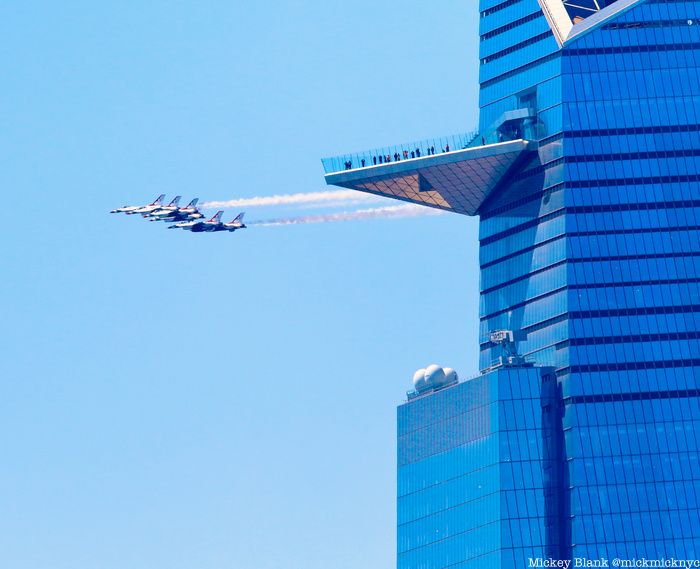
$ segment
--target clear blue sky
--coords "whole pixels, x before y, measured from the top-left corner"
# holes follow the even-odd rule
[[[477,369],[478,286],[476,220],[455,216],[250,229],[229,235],[193,235],[136,219],[106,214],[112,207],[148,201],[159,192],[211,199],[323,190],[321,156],[473,129],[477,121],[478,12],[475,2],[354,2],[94,1],[8,2],[0,10],[3,80],[0,95],[0,178],[3,198],[0,434],[0,566],[15,569],[372,569],[392,568],[395,556],[395,406],[402,401],[414,370],[435,361],[469,375]]]

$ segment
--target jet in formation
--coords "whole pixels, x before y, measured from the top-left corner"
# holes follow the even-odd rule
[[[179,207],[180,195],[174,198],[166,205],[162,205],[165,195],[161,194],[152,202],[146,205],[138,206],[124,206],[111,211],[110,213],[124,213],[128,215],[139,215],[152,221],[162,221],[172,223],[168,228],[177,228],[197,233],[202,232],[217,232],[224,231],[233,232],[237,230],[247,228],[242,219],[245,213],[241,213],[231,221],[225,223],[221,221],[222,211],[217,212],[211,219],[205,221],[204,216],[197,208],[198,198],[193,199],[186,207]]]
[[[164,198],[165,198],[165,194],[162,194],[156,198],[157,199],[145,206],[125,206],[113,210],[109,213],[125,213],[128,215],[139,213],[143,213],[145,209],[145,211],[153,211],[162,207],[162,203]]]
[[[245,229],[247,226],[243,223],[244,211],[238,215],[230,222],[221,222],[223,211],[218,211],[212,218],[206,221],[199,220],[189,221],[183,221],[170,226],[169,229],[181,229],[197,233],[200,232],[217,232],[224,231],[233,232],[240,229]]]

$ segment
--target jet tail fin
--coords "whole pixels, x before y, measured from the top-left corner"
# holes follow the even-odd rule
[[[240,212],[232,221],[232,223],[242,223],[244,218],[245,212]]]
[[[182,196],[175,196],[168,205],[171,206],[178,206],[179,202],[180,201]]]
[[[188,206],[186,207],[191,208],[195,207],[199,200],[199,198],[194,198],[188,205]]]
[[[158,196],[150,205],[160,205],[165,197],[165,194],[162,194]]]
[[[224,213],[222,209],[221,211],[219,211],[208,221],[211,222],[220,222],[222,214]]]

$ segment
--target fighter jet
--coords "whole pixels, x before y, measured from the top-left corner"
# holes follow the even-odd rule
[[[185,208],[181,208],[178,210],[178,214],[186,215],[191,219],[197,219],[205,217],[199,211],[196,206],[198,202],[198,198],[194,198]]]
[[[148,208],[152,207],[155,209],[162,207],[162,202],[165,197],[165,194],[161,194],[151,203],[146,206],[124,206],[120,208],[110,211],[110,213],[121,213],[132,214],[144,208]]]
[[[212,218],[206,221],[197,220],[193,221],[185,221],[177,223],[168,227],[169,229],[176,228],[182,229],[193,232],[206,232],[219,225],[222,225],[220,221],[223,211],[218,211]]]
[[[173,198],[168,205],[161,206],[154,210],[146,212],[141,212],[143,217],[150,217],[157,213],[164,212],[171,213],[179,209],[179,202],[182,197],[178,195]]]
[[[127,213],[129,215],[137,214],[141,214],[143,217],[147,217],[153,213],[160,210],[164,209],[171,210],[176,210],[181,196],[176,196],[166,207],[161,204],[150,204],[148,205]]]
[[[185,207],[181,208],[177,207],[173,209],[171,208],[164,208],[155,211],[148,215],[151,221],[158,221],[175,222],[190,221],[203,218],[203,216],[196,207],[199,198],[195,198]]]
[[[235,219],[227,223],[221,223],[221,217],[224,211],[219,211],[210,219],[206,221],[185,221],[169,226],[169,228],[178,228],[193,232],[214,232],[227,231],[232,232],[247,227],[242,223],[243,213],[239,214]]]
[[[239,229],[243,229],[248,227],[243,223],[243,218],[246,212],[242,212],[236,216],[232,221],[223,224],[223,226],[228,232],[233,232]]]

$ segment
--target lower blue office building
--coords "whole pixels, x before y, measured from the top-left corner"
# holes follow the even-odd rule
[[[528,559],[563,558],[561,549],[565,541],[561,521],[566,514],[562,502],[561,417],[557,404],[556,379],[552,368],[502,367],[473,379],[415,396],[398,409],[398,569],[480,568],[527,567]]]

